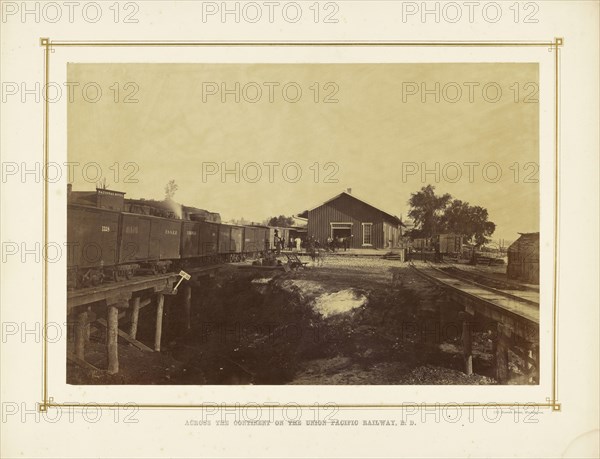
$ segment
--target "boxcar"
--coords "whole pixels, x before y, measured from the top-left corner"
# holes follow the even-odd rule
[[[117,260],[119,217],[119,213],[111,210],[73,205],[69,205],[67,220],[67,240],[69,244],[69,250],[67,250],[67,267],[75,269],[93,268],[114,265]]]
[[[245,253],[254,253],[258,252],[257,236],[259,233],[258,228],[251,226],[246,226],[244,233],[244,249]]]
[[[219,227],[220,225],[216,223],[206,222],[198,222],[199,237],[198,244],[198,248],[199,250],[198,255],[202,257],[207,257],[216,255],[219,251]]]
[[[261,226],[249,226],[245,228],[245,244],[244,249],[245,253],[256,253],[264,251],[268,242],[269,234],[269,228]]]
[[[439,244],[439,249],[441,253],[460,253],[462,249],[462,238],[460,235],[450,234],[442,234],[438,236]]]
[[[138,261],[154,261],[180,259],[180,236],[182,224],[180,220],[175,220],[143,215],[122,213],[119,263],[124,263]]]
[[[183,221],[181,231],[181,244],[180,253],[182,259],[194,258],[199,256],[200,226],[200,222],[188,221]]]
[[[218,230],[218,254],[225,254],[230,253],[231,239],[231,226],[224,224],[220,224]]]
[[[231,226],[231,252],[234,253],[239,254],[244,252],[244,227],[240,226]]]

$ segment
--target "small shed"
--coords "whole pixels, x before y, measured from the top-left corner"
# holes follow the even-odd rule
[[[507,254],[508,256],[507,277],[511,279],[516,279],[526,283],[539,284],[539,232],[534,233],[518,233],[522,236],[509,246]]]

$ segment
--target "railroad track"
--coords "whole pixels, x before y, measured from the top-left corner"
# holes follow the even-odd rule
[[[519,291],[519,295],[512,291],[508,291],[505,289],[496,288],[471,279],[469,276],[462,275],[465,271],[457,273],[458,269],[450,271],[436,267],[429,263],[426,263],[427,269],[433,270],[442,274],[477,287],[514,300],[524,302],[539,307],[539,294],[532,294],[528,291]]]
[[[418,266],[411,262],[410,266],[422,277],[449,290],[451,294],[456,295],[466,301],[480,307],[493,309],[502,315],[511,316],[519,322],[524,321],[531,324],[539,324],[539,296],[533,292],[521,292],[517,294],[485,285],[438,268],[428,263],[424,263]]]
[[[535,292],[539,293],[539,287],[512,281],[507,279],[500,279],[489,276],[483,273],[464,269],[455,265],[454,263],[450,263],[444,262],[442,265],[442,269],[450,274],[455,273],[456,276],[473,280],[481,284],[497,288],[500,290],[510,290]]]
[[[501,383],[507,383],[510,378],[509,362],[511,362],[510,349],[518,358],[512,362],[530,379],[539,382],[539,338],[540,318],[539,295],[529,291],[519,291],[519,295],[482,284],[456,274],[454,270],[450,273],[446,270],[440,269],[427,263],[416,264],[411,262],[410,266],[421,277],[443,288],[448,299],[465,308],[457,315],[462,324],[463,354],[466,374],[473,374],[472,338],[473,322],[477,314],[491,321],[487,326],[495,327],[496,333],[494,344],[496,379]]]

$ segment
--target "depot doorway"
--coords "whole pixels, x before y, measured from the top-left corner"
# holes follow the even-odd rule
[[[335,241],[337,237],[342,238],[350,238],[352,235],[352,229],[353,223],[331,223],[331,236]]]

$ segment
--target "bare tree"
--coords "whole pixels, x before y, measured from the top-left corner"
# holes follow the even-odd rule
[[[175,194],[178,189],[178,185],[175,182],[173,179],[169,181],[165,187],[165,200],[172,200]]]

